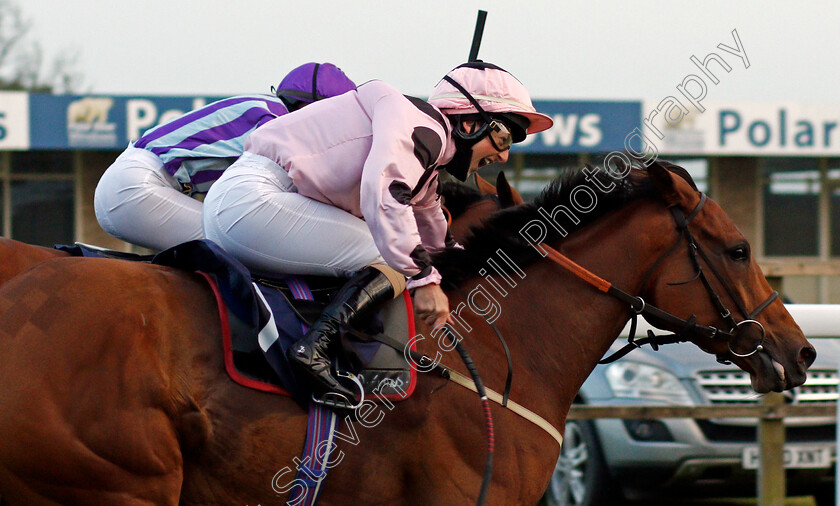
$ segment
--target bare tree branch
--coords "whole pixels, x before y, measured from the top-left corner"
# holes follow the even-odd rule
[[[30,40],[29,35],[33,22],[24,18],[21,9],[11,0],[0,0],[0,90],[23,90],[37,92],[71,93],[82,83],[82,75],[74,69],[78,62],[79,56],[65,51],[58,55],[49,65],[49,69],[44,73],[44,58],[42,46],[36,41]]]

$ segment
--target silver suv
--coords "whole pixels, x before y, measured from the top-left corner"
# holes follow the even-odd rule
[[[656,497],[695,497],[706,495],[715,497],[756,496],[757,419],[684,419],[628,420],[606,418],[589,421],[580,420],[567,422],[563,449],[544,499],[545,505],[603,505],[618,502],[622,499],[648,499]],[[592,405],[723,405],[729,403],[759,402],[760,398],[750,387],[749,375],[732,365],[722,365],[691,343],[662,346],[656,353],[649,348],[638,349],[612,364],[597,366],[579,391],[577,402]],[[834,505],[835,418],[786,418],[786,465],[787,489],[791,495],[814,495],[818,505]],[[791,403],[836,402],[838,398],[838,367],[840,363],[840,305],[788,304],[787,308],[817,350],[816,361],[809,370],[806,383],[785,395]],[[643,336],[649,327],[640,319],[637,336]],[[626,343],[626,329],[610,351]]]

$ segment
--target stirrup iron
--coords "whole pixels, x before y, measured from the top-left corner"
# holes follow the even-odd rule
[[[344,395],[340,393],[331,391],[327,391],[319,396],[313,393],[311,397],[313,402],[333,409],[354,411],[362,405],[364,401],[364,388],[357,376],[351,373],[345,373],[335,367],[335,378],[341,382],[342,379],[348,380],[354,384],[359,393],[357,402],[353,399],[349,399]],[[343,381],[345,387],[348,381]]]

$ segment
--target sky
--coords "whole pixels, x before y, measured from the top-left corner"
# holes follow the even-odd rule
[[[80,55],[76,68],[83,76],[81,93],[132,95],[199,95],[220,96],[265,92],[295,66],[310,61],[331,61],[358,83],[381,78],[407,94],[425,97],[444,73],[467,59],[479,8],[488,12],[479,58],[507,69],[525,84],[534,99],[565,100],[620,100],[657,99],[672,95],[687,76],[701,72],[690,60],[717,52],[731,67],[729,73],[714,65],[719,82],[708,89],[707,99],[718,100],[840,103],[840,29],[840,1],[795,2],[764,0],[687,2],[643,0],[628,1],[492,0],[426,0],[413,2],[374,0],[293,2],[285,0],[145,0],[131,3],[117,0],[15,0],[32,23],[32,34],[50,58],[60,51],[75,51]],[[736,49],[735,30],[748,61],[719,49],[719,43]]]

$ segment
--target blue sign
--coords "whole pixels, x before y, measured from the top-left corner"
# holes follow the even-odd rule
[[[553,127],[543,132],[529,136],[524,142],[514,145],[513,152],[528,153],[602,153],[625,150],[625,140],[631,138],[635,130],[641,128],[642,106],[641,101],[534,101],[534,105],[537,110],[552,117],[554,121]]]
[[[30,94],[29,98],[30,128],[30,148],[35,149],[92,149],[115,150],[126,148],[128,142],[138,139],[147,129],[178,117],[185,113],[225,97],[184,97]],[[514,146],[514,152],[535,153],[578,153],[582,152],[601,153],[625,149],[625,139],[641,126],[641,101],[534,101],[537,110],[554,118],[554,126],[549,130],[530,136],[524,142]]]
[[[209,97],[203,98],[181,97],[104,96],[100,95],[80,96],[64,95],[30,94],[30,145],[32,149],[124,149],[130,141],[138,139],[147,129],[180,116],[192,110],[225,97]]]

